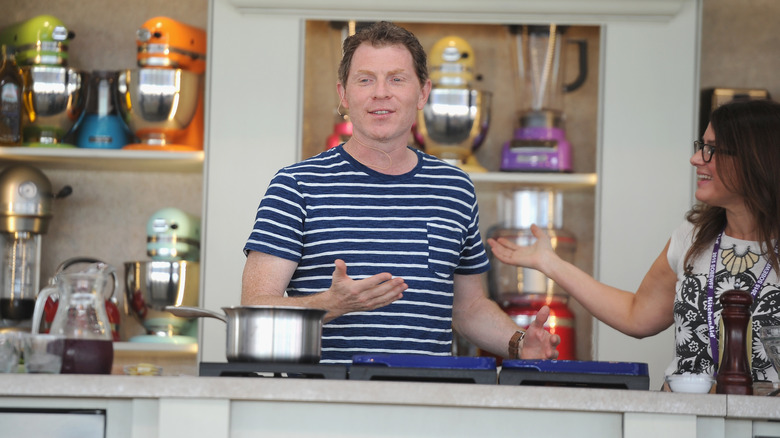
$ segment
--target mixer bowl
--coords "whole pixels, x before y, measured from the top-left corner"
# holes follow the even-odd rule
[[[25,82],[24,94],[25,116],[23,131],[24,143],[31,144],[50,145],[55,146],[61,143],[63,138],[78,122],[86,105],[86,86],[88,74],[64,67],[48,66],[28,66],[22,68]]]
[[[424,141],[424,147],[426,152],[446,160],[450,159],[463,161],[484,142],[490,121],[491,92],[462,88],[433,88],[431,92],[428,101],[422,110],[418,112],[417,123],[417,131]]]
[[[178,143],[185,130],[195,115],[202,86],[202,76],[182,69],[154,68],[141,68],[120,71],[117,88],[119,93],[118,105],[120,112],[128,126],[145,144],[161,146]]]
[[[190,318],[179,318],[163,309],[167,306],[197,306],[199,299],[199,263],[186,261],[139,261],[125,263],[125,269],[126,301],[131,314],[137,317],[149,334],[161,337],[170,337],[179,335],[190,322]]]

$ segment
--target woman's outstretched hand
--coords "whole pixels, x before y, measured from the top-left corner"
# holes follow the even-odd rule
[[[532,245],[526,246],[520,246],[508,239],[504,238],[489,238],[488,242],[494,255],[502,262],[511,265],[525,267],[535,269],[544,272],[543,267],[548,258],[555,255],[550,239],[547,235],[541,228],[534,224],[531,227],[531,231],[536,240]]]

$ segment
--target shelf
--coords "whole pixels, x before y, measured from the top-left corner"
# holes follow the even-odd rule
[[[190,152],[145,151],[107,149],[72,149],[13,147],[0,147],[0,162],[26,163],[44,168],[55,169],[99,170],[112,171],[201,173],[203,169],[204,151]]]
[[[470,173],[469,175],[475,185],[490,184],[521,185],[537,187],[549,187],[565,189],[590,188],[595,187],[598,179],[596,173],[572,173],[536,172],[532,173],[528,172],[486,172],[484,173]]]

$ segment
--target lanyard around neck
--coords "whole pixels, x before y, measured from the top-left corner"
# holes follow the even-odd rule
[[[712,357],[714,365],[715,372],[717,372],[719,357],[719,341],[716,333],[716,329],[714,319],[714,285],[718,254],[723,233],[723,230],[718,236],[715,242],[712,254],[707,284],[707,296],[706,307],[708,327]],[[761,274],[751,289],[751,297],[755,300],[765,281],[771,269],[771,265],[768,260]],[[775,249],[775,253],[779,252],[777,243]]]

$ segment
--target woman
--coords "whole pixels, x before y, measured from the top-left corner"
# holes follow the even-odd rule
[[[635,293],[617,289],[599,282],[555,254],[549,239],[540,228],[533,226],[532,231],[538,240],[530,247],[520,247],[505,239],[487,239],[494,254],[501,262],[540,270],[566,290],[597,318],[625,334],[639,338],[654,335],[675,323],[676,357],[667,374],[689,372],[715,374],[721,349],[718,342],[721,305],[718,297],[727,290],[738,289],[752,291],[752,373],[754,381],[777,380],[777,375],[759,340],[760,327],[780,324],[780,273],[776,244],[780,228],[780,104],[769,100],[728,103],[715,110],[701,142],[694,142],[694,153],[689,162],[696,168],[697,184],[695,196],[699,202],[687,213],[686,220],[672,235],[662,252],[654,262]],[[712,311],[708,311],[708,296],[712,297]]]

